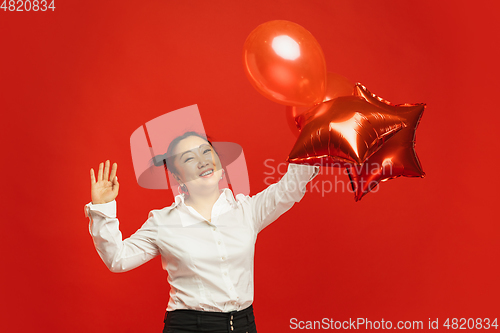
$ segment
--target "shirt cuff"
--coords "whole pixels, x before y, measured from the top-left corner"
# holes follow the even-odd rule
[[[114,218],[116,218],[116,202],[114,199],[113,201],[103,204],[92,204],[92,202],[88,203],[84,208],[85,216],[88,217],[90,216],[90,211],[92,211],[96,212],[105,217]]]
[[[308,183],[310,181],[318,175],[320,168],[319,166],[315,165],[309,165],[301,164],[289,163],[288,168],[288,172],[290,172],[303,176],[307,177],[309,175],[307,179]]]

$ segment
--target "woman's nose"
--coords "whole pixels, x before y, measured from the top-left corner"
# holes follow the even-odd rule
[[[212,160],[212,156],[211,155],[209,156],[202,156],[199,160],[198,165],[199,163],[199,167],[203,167],[209,164]]]

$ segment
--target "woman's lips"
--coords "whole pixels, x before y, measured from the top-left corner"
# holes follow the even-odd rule
[[[200,177],[204,178],[208,178],[214,175],[214,170],[212,169],[208,169],[210,170],[207,170],[201,173],[200,176]],[[201,175],[211,170],[212,172],[207,175],[203,176]]]

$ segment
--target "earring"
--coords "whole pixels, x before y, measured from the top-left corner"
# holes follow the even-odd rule
[[[222,175],[220,179],[221,181],[223,179],[225,174],[225,170],[223,168],[222,170]]]
[[[184,184],[180,184],[182,185],[178,186],[178,193],[182,194],[183,193],[188,193],[188,190],[186,185]]]

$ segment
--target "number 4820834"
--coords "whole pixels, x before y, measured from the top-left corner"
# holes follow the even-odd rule
[[[41,0],[9,0],[11,1],[4,0],[0,8],[6,11],[45,11],[50,10],[54,11],[55,9],[54,0],[51,1]],[[50,1],[50,5],[48,2]]]

